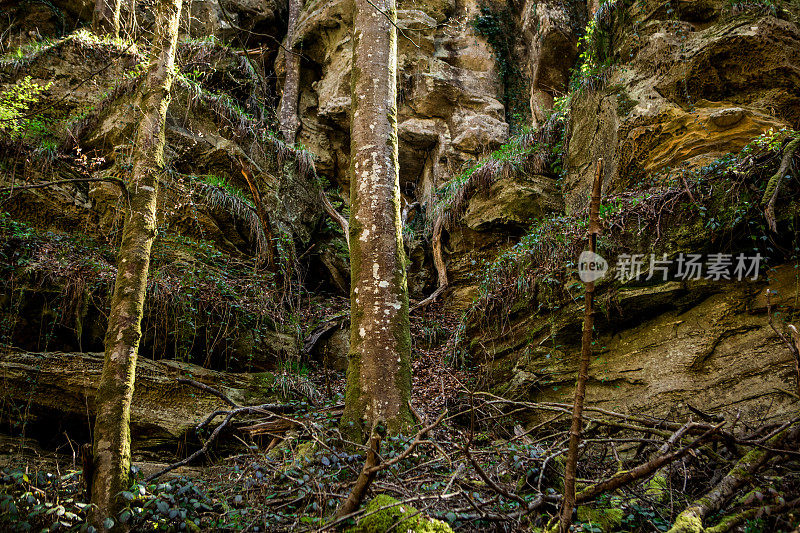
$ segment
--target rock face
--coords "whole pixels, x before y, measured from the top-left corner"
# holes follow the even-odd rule
[[[470,2],[459,6],[446,0],[411,6],[400,3],[398,7],[398,26],[407,35],[399,37],[398,52],[400,179],[404,193],[411,201],[428,202],[434,189],[450,177],[460,164],[490,151],[506,141],[508,134],[501,97],[502,91],[492,50],[483,38],[476,35],[467,23],[478,7]],[[304,68],[304,81],[300,109],[302,124],[300,138],[318,157],[318,169],[340,185],[348,202],[348,175],[350,86],[352,3],[345,0],[326,2],[320,0],[306,2],[296,30],[304,44],[303,52],[309,61],[309,68]]]
[[[26,434],[47,441],[59,441],[66,430],[72,440],[88,441],[89,429],[94,417],[94,399],[103,361],[103,354],[51,352],[39,353],[5,351],[0,357],[0,399],[10,408],[4,410],[3,416],[12,427],[25,427]],[[175,361],[151,361],[140,357],[136,369],[136,384],[131,413],[132,446],[135,454],[174,447],[183,439],[194,440],[193,428],[215,410],[228,408],[227,404],[219,398],[204,391],[175,382],[176,377],[187,377],[216,388],[238,403],[248,405],[271,402],[266,380],[258,374],[226,374]]]
[[[699,167],[725,154],[738,151],[755,137],[771,128],[797,127],[800,122],[800,35],[796,16],[784,11],[774,15],[759,8],[734,15],[725,2],[704,2],[702,10],[693,9],[691,2],[674,14],[657,1],[652,9],[626,8],[616,17],[611,39],[617,64],[611,67],[603,89],[576,99],[573,107],[568,170],[565,186],[567,205],[570,209],[581,209],[587,200],[596,158],[605,157],[605,187],[607,191],[622,191],[657,173],[667,176],[673,169]],[[628,30],[637,27],[635,35]]]
[[[520,24],[526,46],[527,69],[531,80],[530,103],[531,114],[535,125],[540,125],[544,123],[553,107],[554,98],[567,92],[568,88],[570,71],[578,55],[576,29],[585,25],[585,14],[581,6],[577,3],[568,4],[530,0],[525,2],[522,10]]]
[[[563,202],[558,183],[552,177],[532,175],[530,176],[516,176],[497,180],[487,192],[474,196],[470,201],[464,217],[464,224],[471,229],[479,232],[498,227],[503,228],[516,225],[525,229],[533,222],[551,213],[563,210]]]
[[[636,196],[645,186],[673,184],[681,171],[696,170],[740,149],[765,132],[797,127],[800,92],[800,34],[797,9],[784,2],[773,11],[755,7],[734,11],[724,2],[687,2],[674,12],[662,1],[618,5],[610,31],[612,65],[598,86],[588,84],[572,95],[566,171],[562,189],[566,213],[585,213],[596,161],[604,158],[604,194]],[[624,286],[604,295],[595,327],[598,347],[593,358],[586,400],[595,405],[624,412],[685,414],[689,406],[731,418],[767,419],[787,417],[797,406],[791,395],[797,386],[792,356],[768,324],[763,293],[768,286],[780,300],[781,317],[798,317],[796,267],[786,263],[769,272],[769,283],[670,283],[647,286]],[[471,325],[470,353],[486,364],[492,385],[500,394],[536,401],[571,401],[579,351],[582,314],[580,304],[567,299],[528,309],[523,301],[509,309],[495,310],[488,327]],[[489,198],[473,197],[462,226],[467,246],[486,240],[484,218],[513,219],[508,211],[524,205],[530,197],[516,182],[497,181]],[[622,227],[622,233],[635,240],[635,252],[721,250],[727,243],[705,242],[703,223],[671,219],[664,233],[653,234]],[[455,288],[451,297],[462,303],[470,285]],[[458,270],[458,259],[451,255],[451,264]]]
[[[586,400],[593,405],[621,412],[646,412],[655,416],[685,413],[689,406],[717,415],[735,418],[739,412],[747,420],[780,418],[794,411],[795,403],[789,392],[797,388],[792,355],[768,324],[763,286],[744,283],[708,283],[702,285],[671,282],[666,284],[620,291],[607,305],[608,313],[599,317],[596,353],[592,360]],[[569,402],[573,393],[574,378],[580,346],[582,312],[576,304],[555,317],[526,317],[513,327],[527,332],[527,336],[491,334],[481,339],[481,345],[489,347],[486,354],[498,392],[508,396],[539,401]],[[777,292],[772,303],[789,315],[798,311],[793,296],[796,290],[793,268],[789,265],[776,270],[769,288]]]
[[[466,311],[475,299],[483,266],[517,243],[530,227],[545,218],[578,213],[585,209],[596,160],[604,158],[604,193],[636,196],[646,184],[673,184],[680,171],[698,169],[743,147],[765,131],[800,127],[800,13],[795,2],[730,4],[727,0],[607,2],[495,2],[430,0],[398,4],[398,121],[400,178],[406,222],[411,297],[428,294],[437,284],[423,220],[432,213],[437,190],[508,140],[511,127],[502,61],[518,63],[534,127],[543,127],[558,97],[571,90],[566,138],[547,149],[566,152],[560,167],[504,173],[473,196],[441,237],[450,285],[443,298],[449,308]],[[296,332],[279,327],[285,316],[245,321],[255,303],[284,302],[285,294],[246,275],[260,245],[251,210],[219,191],[230,187],[250,197],[239,159],[252,168],[279,243],[307,289],[347,293],[347,250],[342,235],[326,228],[317,184],[306,171],[310,154],[284,144],[265,129],[283,74],[284,3],[248,0],[192,1],[192,17],[183,23],[178,62],[182,72],[170,108],[167,141],[168,173],[162,189],[162,223],[173,239],[154,264],[156,297],[149,310],[144,354],[155,357],[186,355],[173,332],[185,329],[200,338],[223,339],[238,367],[264,367],[300,358]],[[793,390],[791,361],[765,322],[763,284],[672,284],[626,287],[611,296],[598,326],[599,361],[594,362],[589,401],[618,410],[646,409],[667,414],[688,405],[726,415],[741,407],[752,416],[781,417],[791,397],[775,388]],[[112,249],[119,232],[122,195],[115,184],[98,182],[25,192],[2,205],[11,218],[51,232],[36,261],[11,273],[18,290],[0,298],[4,321],[15,305],[21,315],[10,341],[33,351],[64,350],[63,355],[14,352],[3,359],[15,403],[25,400],[22,375],[43,366],[47,394],[33,401],[42,414],[62,406],[52,399],[63,397],[67,412],[84,417],[92,390],[80,376],[97,370],[98,359],[70,352],[101,349],[104,311],[88,294],[101,294],[94,282],[113,279],[114,253],[103,249],[75,267],[56,245],[67,235],[85,234]],[[144,58],[137,50],[77,33],[57,41],[91,16],[92,1],[59,0],[8,9],[15,25],[0,41],[5,49],[38,40],[34,27],[55,40],[0,59],[0,92],[27,75],[39,83],[54,82],[42,95],[43,119],[54,133],[46,141],[67,148],[93,177],[124,177],[136,118],[136,82]],[[341,192],[343,208],[349,203],[349,132],[352,1],[307,0],[298,19],[296,50],[302,54],[299,141],[313,154],[316,170]],[[468,328],[470,353],[485,365],[493,388],[504,394],[534,400],[568,400],[575,371],[581,320],[581,307],[569,299],[545,307],[505,309],[499,329]],[[183,404],[181,424],[155,399],[153,411],[137,411],[135,424],[148,447],[178,438],[214,401]],[[222,285],[209,301],[225,300],[223,327],[211,319],[185,322],[165,301]],[[571,76],[579,55],[578,38],[596,12],[608,62],[589,77]],[[501,57],[473,25],[487,8],[507,9],[514,28],[510,57]],[[174,366],[143,362],[143,405],[171,386],[157,372],[175,373]],[[342,368],[348,344],[346,329],[339,329],[318,345],[317,359]],[[785,313],[796,313],[790,265],[782,266],[770,282]],[[68,174],[58,158],[43,166],[16,158],[12,168],[34,181]],[[53,337],[63,343],[59,347],[26,345],[59,311],[77,320],[60,318]],[[689,245],[703,246],[703,225],[694,220],[670,220]],[[625,237],[646,254],[665,244],[664,237],[626,229]],[[2,226],[6,257],[31,247],[14,226]],[[202,197],[191,190],[199,176],[225,185]],[[238,269],[237,282],[258,298],[241,297],[222,274]],[[209,35],[236,45],[245,34],[247,53],[218,44]],[[667,236],[669,251],[691,251],[673,235]],[[140,26],[147,26],[146,2],[135,3]],[[34,272],[46,262],[51,270],[37,277],[13,277]],[[191,239],[212,258],[200,261],[198,247],[182,246]],[[187,347],[205,357],[206,344]],[[62,386],[57,358],[66,360]]]

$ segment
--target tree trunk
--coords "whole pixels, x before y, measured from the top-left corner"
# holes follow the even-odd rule
[[[120,12],[121,6],[121,0],[96,0],[92,20],[92,28],[95,34],[102,36],[107,35],[115,38],[119,37]]]
[[[116,520],[120,506],[119,493],[128,487],[130,464],[130,437],[129,422],[138,348],[141,336],[141,322],[145,297],[151,249],[156,233],[156,208],[158,176],[163,168],[163,152],[165,140],[165,121],[174,73],[174,59],[182,0],[159,0],[155,7],[155,34],[151,57],[141,94],[141,115],[133,156],[133,170],[129,185],[130,201],[118,257],[118,268],[105,342],[105,358],[96,400],[97,414],[94,435],[94,476],[92,484],[92,502],[95,506],[92,515],[92,524],[101,531],[106,530],[104,522],[108,517]]]
[[[347,377],[346,403],[342,422],[343,432],[352,439],[363,442],[377,423],[384,422],[389,433],[403,432],[414,422],[408,405],[411,387],[410,338],[405,264],[400,213],[400,193],[397,160],[396,54],[397,48],[395,0],[356,0],[353,41],[351,152],[351,202],[350,233],[351,281],[351,344]]]
[[[300,55],[294,52],[294,45],[297,22],[302,5],[302,0],[289,0],[289,17],[287,30],[286,45],[284,52],[285,64],[285,76],[283,92],[280,104],[279,119],[281,131],[287,143],[294,144],[299,126],[298,109],[300,66]]]
[[[582,415],[592,347],[594,316],[594,300],[595,284],[592,280],[585,284],[585,314],[582,339],[582,346],[574,402],[573,415],[569,435],[569,445],[568,454],[565,465],[564,494],[560,518],[560,533],[568,533],[572,520],[572,514],[575,504],[575,489],[577,461],[582,428]],[[590,205],[589,228],[589,252],[596,253],[596,237],[600,231],[599,212],[602,184],[602,158],[597,164]]]

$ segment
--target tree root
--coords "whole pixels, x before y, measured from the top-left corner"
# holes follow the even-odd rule
[[[761,203],[764,208],[765,217],[769,226],[772,231],[777,233],[777,223],[775,217],[775,204],[780,190],[780,186],[784,177],[789,170],[794,156],[800,147],[800,136],[797,136],[786,145],[779,169],[770,179],[768,183],[764,194],[762,198]]]
[[[437,272],[438,280],[438,287],[432,294],[412,306],[410,312],[413,312],[428,305],[436,300],[444,291],[448,285],[448,281],[446,267],[443,257],[441,239],[443,227],[443,215],[439,215],[434,223],[432,238],[432,249],[434,264]]]

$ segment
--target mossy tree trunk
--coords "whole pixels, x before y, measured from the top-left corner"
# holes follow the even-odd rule
[[[356,0],[353,37],[351,152],[351,208],[350,225],[351,291],[351,334],[345,410],[342,418],[343,432],[352,439],[363,443],[377,423],[384,422],[389,433],[402,432],[412,424],[409,402],[411,389],[410,338],[405,263],[400,212],[400,193],[397,160],[398,156],[396,86],[397,41],[395,0]]]
[[[129,421],[142,319],[151,249],[156,233],[156,208],[158,177],[163,168],[163,154],[165,139],[165,121],[174,73],[174,60],[182,0],[157,0],[155,7],[155,35],[147,75],[141,90],[140,117],[133,157],[133,171],[128,185],[129,201],[118,258],[118,268],[105,342],[105,358],[96,399],[97,415],[94,432],[94,475],[92,483],[93,525],[103,531],[105,518],[115,519],[120,506],[119,493],[128,487],[130,466],[130,440]]]
[[[286,142],[293,144],[296,139],[297,131],[299,127],[298,108],[300,68],[300,55],[294,51],[297,22],[302,5],[302,0],[289,0],[289,15],[284,54],[285,62],[285,77],[279,113],[280,128]]]
[[[756,481],[756,474],[774,455],[773,449],[780,449],[786,440],[796,447],[796,441],[800,433],[800,426],[795,422],[767,440],[765,447],[754,448],[742,457],[723,479],[702,497],[694,501],[689,507],[679,514],[668,533],[700,533],[704,531],[703,521],[707,516],[721,508],[724,503],[730,500],[739,488],[748,483]],[[792,449],[792,445],[787,448]]]
[[[120,12],[121,6],[121,0],[96,0],[92,20],[92,29],[98,35],[107,35],[115,38],[119,37]]]

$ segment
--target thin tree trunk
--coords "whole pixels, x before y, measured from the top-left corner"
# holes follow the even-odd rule
[[[351,439],[363,442],[374,425],[384,422],[389,433],[403,432],[414,423],[409,406],[411,382],[409,315],[404,253],[400,213],[400,195],[398,165],[396,82],[397,47],[395,0],[356,0],[354,20],[352,86],[350,244],[351,269],[351,346],[349,356],[345,410],[341,421],[343,430]]]
[[[92,20],[92,28],[95,34],[100,35],[107,35],[115,38],[119,38],[121,0],[96,0]]]
[[[302,7],[302,0],[289,0],[289,16],[286,41],[286,47],[284,51],[285,65],[285,78],[279,114],[280,129],[287,143],[294,144],[299,126],[298,109],[300,66],[300,55],[294,52],[294,45],[297,21]]]
[[[118,268],[105,342],[105,359],[96,399],[97,416],[94,433],[94,473],[92,485],[92,524],[101,531],[105,531],[104,521],[108,518],[116,520],[120,505],[119,492],[128,488],[130,464],[130,409],[135,377],[135,368],[139,344],[151,249],[156,233],[156,208],[158,175],[164,166],[165,120],[174,73],[174,60],[182,0],[159,0],[155,7],[155,37],[146,79],[141,91],[141,114],[133,157],[133,170],[129,185],[130,205],[124,221],[123,234],[118,257]]]
[[[594,299],[595,285],[593,281],[588,281],[585,287],[585,314],[582,339],[581,355],[575,394],[572,420],[569,435],[569,446],[567,459],[565,464],[564,495],[560,519],[560,533],[567,533],[571,524],[573,510],[575,506],[575,489],[577,460],[582,428],[582,415],[592,347],[594,316]],[[589,226],[589,252],[596,253],[596,236],[600,231],[599,210],[602,185],[602,158],[597,164],[590,205]]]

